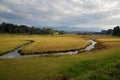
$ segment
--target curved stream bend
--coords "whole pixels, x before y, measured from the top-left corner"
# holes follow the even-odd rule
[[[94,46],[98,43],[97,42],[91,39],[88,41],[92,43],[84,49],[72,51],[62,52],[57,53],[59,52],[51,54],[48,53],[44,54],[37,54],[25,55],[21,55],[19,52],[19,50],[32,43],[34,41],[31,41],[21,46],[13,51],[9,52],[4,55],[0,56],[0,60],[2,58],[18,58],[27,57],[40,56],[46,56],[55,55],[59,55],[72,54],[77,54],[81,51],[89,51],[94,48],[96,47]]]
[[[0,57],[1,58],[19,58],[23,56],[19,53],[19,49],[20,50],[26,46],[32,43],[33,42],[35,41],[31,41],[27,43],[20,46],[14,50],[7,53],[1,56]]]

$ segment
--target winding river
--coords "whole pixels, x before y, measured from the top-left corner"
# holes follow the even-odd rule
[[[96,46],[97,42],[91,39],[89,40],[88,40],[91,44],[86,47],[85,49],[77,50],[72,51],[60,52],[49,54],[50,53],[42,54],[38,54],[26,55],[22,55],[19,53],[19,49],[20,50],[26,46],[31,44],[33,41],[31,41],[23,45],[16,49],[1,56],[0,55],[0,59],[7,58],[23,58],[28,57],[41,56],[50,56],[54,55],[55,56],[60,55],[64,55],[68,54],[72,55],[73,54],[77,54],[82,51],[89,51],[93,49],[94,47],[95,49],[95,44]]]

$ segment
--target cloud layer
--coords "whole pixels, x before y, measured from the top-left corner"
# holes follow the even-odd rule
[[[32,25],[35,26],[61,26],[80,27],[95,27],[106,28],[110,28],[120,24],[120,0],[0,0],[0,23],[3,22],[10,22],[18,24],[24,24],[32,26]]]

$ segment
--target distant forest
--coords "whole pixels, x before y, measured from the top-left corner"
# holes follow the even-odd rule
[[[51,28],[39,28],[31,27],[24,25],[18,25],[10,23],[4,23],[0,24],[0,33],[5,33],[18,34],[39,34],[43,35],[48,34],[52,35],[65,34],[65,33],[66,32],[62,31],[55,30]]]
[[[101,31],[101,34],[105,35],[109,35],[120,36],[120,26],[117,26],[112,29],[104,30]]]
[[[32,27],[24,25],[18,25],[10,23],[3,23],[1,24],[0,25],[0,33],[4,33],[17,34],[32,34],[30,35],[34,34],[47,35],[47,34],[54,35],[60,35],[58,34],[62,35],[67,33],[65,31],[61,31],[55,30],[52,28],[40,28]],[[116,36],[120,36],[120,26],[117,26],[112,29],[104,30],[103,30],[100,32],[93,33],[95,34],[110,35]]]

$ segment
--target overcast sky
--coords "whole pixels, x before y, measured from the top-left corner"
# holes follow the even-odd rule
[[[0,0],[0,23],[4,22],[8,22],[18,24],[23,24],[33,26],[61,26],[80,27],[85,27],[83,28],[90,27],[97,27],[106,29],[107,28],[111,28],[117,25],[120,25],[120,0]]]

